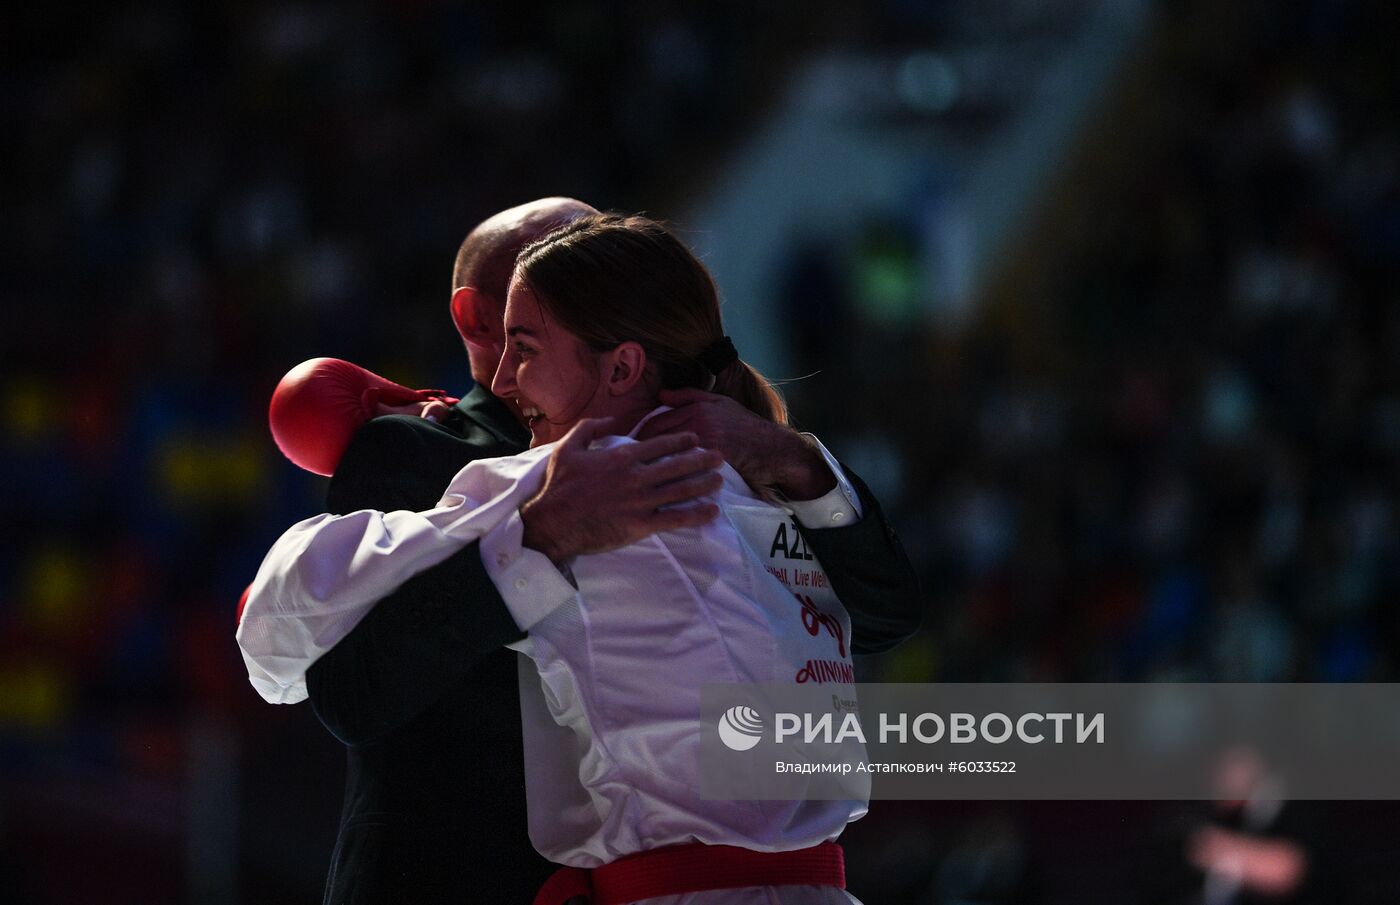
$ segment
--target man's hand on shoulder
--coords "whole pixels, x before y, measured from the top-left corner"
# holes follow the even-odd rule
[[[751,486],[775,488],[790,500],[811,500],[821,497],[836,486],[836,478],[815,444],[795,430],[760,417],[731,398],[694,389],[662,390],[661,401],[674,409],[648,420],[639,436],[646,438],[681,432],[693,433],[702,447],[719,451]]]
[[[436,423],[441,423],[451,410],[451,406],[444,398],[434,398],[427,400],[393,405],[382,402],[377,403],[375,409],[376,416],[396,414],[418,417]]]
[[[673,433],[636,443],[596,450],[588,448],[593,441],[608,434],[609,419],[588,419],[579,423],[563,438],[551,454],[542,489],[520,508],[524,528],[523,545],[540,552],[557,564],[578,555],[602,552],[630,544],[657,532],[706,524],[719,514],[714,503],[684,505],[719,490],[723,481],[717,471],[724,461],[719,451],[698,448],[698,438],[692,432]]]

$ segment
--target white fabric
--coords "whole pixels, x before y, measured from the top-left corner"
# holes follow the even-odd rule
[[[612,552],[576,558],[572,570],[580,593],[542,621],[515,647],[534,659],[549,719],[527,719],[525,737],[531,839],[544,856],[561,863],[590,868],[643,849],[695,841],[773,851],[800,848],[835,838],[847,821],[865,812],[863,802],[700,802],[698,788],[700,686],[704,683],[797,682],[815,660],[850,668],[849,619],[788,513],[759,499],[732,468],[723,467],[724,486],[717,496],[723,517],[701,527],[665,532]],[[574,744],[549,727],[550,723],[572,731]],[[811,601],[805,607],[789,584]]]
[[[850,674],[850,621],[788,511],[761,500],[727,464],[722,470],[721,517],[704,526],[658,534],[619,550],[575,558],[566,600],[532,596],[560,574],[521,555],[518,509],[541,485],[552,444],[509,458],[474,461],[455,477],[438,507],[423,513],[366,511],[303,521],[281,537],[259,570],[238,635],[252,682],[269,701],[304,697],[304,670],[355,626],[373,604],[410,576],[446,558],[470,541],[483,538],[483,561],[521,594],[502,595],[528,637],[515,646],[533,661],[533,669],[521,662],[521,700],[531,841],[544,856],[559,863],[590,868],[638,851],[687,842],[738,845],[763,852],[799,849],[837,838],[847,822],[866,813],[865,801],[703,801],[699,794],[700,685],[717,682],[796,682],[817,674],[815,661]],[[657,905],[716,903],[851,903],[848,894],[815,886],[720,891],[649,900]],[[614,436],[605,445],[635,442]]]
[[[481,558],[489,577],[498,591],[519,628],[526,632],[560,605],[574,596],[575,589],[545,555],[523,545],[523,522],[518,509],[482,536],[479,549]]]
[[[296,524],[275,543],[256,575],[236,636],[254,688],[272,703],[296,703],[306,698],[305,674],[312,664],[350,632],[376,603],[413,575],[445,560],[460,548],[500,526],[507,532],[512,514],[540,488],[550,447],[540,447],[512,457],[474,461],[459,473],[436,508],[423,512],[361,510],[343,516],[319,515]],[[556,606],[574,595],[574,588],[554,569],[532,571],[535,606]],[[527,550],[521,561],[527,565],[542,554]],[[526,606],[529,619],[544,615]]]
[[[814,434],[804,434],[817,448],[837,482],[836,486],[826,494],[814,500],[804,501],[785,499],[783,504],[792,511],[801,526],[814,529],[838,527],[855,523],[862,517],[863,511],[859,496],[838,462]]]
[[[486,570],[522,631],[526,631],[571,595],[574,588],[562,580],[558,569],[542,554],[522,546],[523,525],[516,512],[503,523],[485,534],[480,541],[481,557]],[[782,499],[779,503],[792,513],[801,527],[819,529],[855,524],[864,515],[859,496],[835,458],[814,434],[803,434],[815,444],[837,482],[833,489],[817,499],[805,501]],[[667,409],[663,407],[648,415],[642,422]],[[630,432],[635,436],[641,423]]]

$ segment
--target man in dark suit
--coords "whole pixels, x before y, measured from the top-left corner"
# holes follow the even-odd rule
[[[361,623],[308,670],[308,693],[318,717],[348,748],[348,779],[341,824],[324,902],[527,903],[553,868],[528,842],[516,653],[503,647],[521,637],[474,543],[382,598]],[[454,269],[453,319],[467,346],[475,386],[457,405],[430,413],[437,421],[408,414],[379,417],[360,428],[331,479],[327,509],[337,515],[365,508],[423,510],[435,505],[452,477],[470,460],[521,452],[530,436],[513,406],[487,392],[504,344],[502,316],[506,291],[517,254],[524,245],[592,208],[570,199],[545,199],[498,214],[474,229],[463,244]],[[615,547],[710,515],[645,506],[646,463],[623,475],[582,445],[565,443],[540,494],[521,508],[526,544],[555,560]],[[866,487],[847,471],[864,516],[805,535],[852,616],[855,653],[879,653],[911,634],[919,623],[919,601],[912,568]],[[685,393],[666,426],[697,435],[669,434],[658,449],[679,454],[696,444],[720,450],[751,484],[772,486],[796,501],[820,497],[838,484],[826,460],[809,439],[706,394]],[[692,454],[697,476],[707,473],[697,452]]]

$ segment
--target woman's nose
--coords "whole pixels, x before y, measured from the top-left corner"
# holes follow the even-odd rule
[[[507,397],[513,395],[517,390],[515,376],[517,358],[508,346],[503,353],[492,381],[491,392],[498,397]]]

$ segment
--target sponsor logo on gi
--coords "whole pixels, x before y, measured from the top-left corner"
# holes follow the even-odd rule
[[[763,720],[757,711],[750,707],[739,705],[728,709],[721,717],[718,723],[718,730],[720,738],[727,747],[735,751],[748,751],[757,745],[761,738],[763,730]]]

